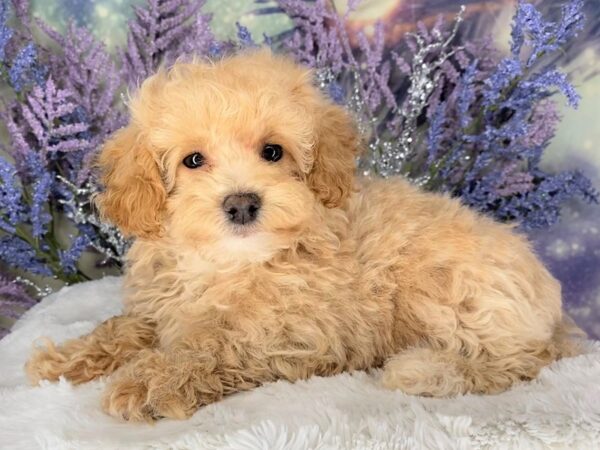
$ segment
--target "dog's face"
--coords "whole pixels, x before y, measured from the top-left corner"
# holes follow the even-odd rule
[[[268,52],[256,52],[226,59],[215,64],[179,63],[167,72],[161,72],[145,81],[131,103],[132,118],[129,126],[117,132],[101,152],[100,161],[105,189],[97,201],[101,212],[127,234],[146,239],[154,239],[166,236],[177,245],[197,250],[210,259],[263,260],[279,249],[289,247],[310,221],[317,201],[328,207],[340,206],[351,188],[358,138],[352,123],[344,111],[327,100],[311,84],[310,72]]]

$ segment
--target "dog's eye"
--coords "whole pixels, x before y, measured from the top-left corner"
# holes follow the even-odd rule
[[[205,160],[204,159],[203,155],[197,152],[196,152],[186,156],[183,161],[183,164],[187,167],[191,169],[194,169],[199,167],[203,165]]]
[[[277,144],[265,144],[262,150],[261,155],[264,160],[272,162],[276,162],[280,160],[283,155],[283,151],[281,146]]]

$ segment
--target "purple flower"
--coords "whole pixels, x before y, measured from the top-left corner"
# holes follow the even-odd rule
[[[520,56],[522,48],[525,42],[525,33],[534,27],[538,28],[542,20],[541,14],[536,10],[534,6],[519,0],[517,5],[517,9],[513,18],[513,21],[511,33],[511,52],[514,58],[518,59]]]
[[[519,0],[516,13],[513,22],[511,50],[514,58],[519,58],[524,45],[530,47],[530,55],[527,61],[527,67],[531,67],[544,55],[554,52],[562,47],[583,29],[584,19],[582,12],[583,0],[572,0],[561,7],[562,13],[561,20],[557,23],[544,20],[540,12],[531,4]]]
[[[178,50],[180,54],[190,56],[211,56],[215,57],[220,55],[226,45],[216,39],[212,31],[210,26],[212,19],[212,14],[201,14],[197,12],[192,27],[181,43]],[[201,8],[205,1],[199,1],[196,2]]]
[[[254,41],[250,32],[247,27],[243,26],[238,22],[236,22],[237,36],[239,43],[242,47],[255,47],[258,45]]]
[[[495,188],[495,193],[502,197],[507,197],[519,194],[524,194],[531,191],[534,187],[534,177],[531,173],[527,172],[526,167],[520,167],[516,161],[508,164],[505,168],[500,171]]]
[[[560,121],[560,117],[555,103],[549,100],[544,100],[534,106],[529,122],[528,132],[522,139],[520,145],[525,148],[535,148],[542,147],[554,137],[556,129]]]
[[[76,116],[77,106],[73,101],[72,94],[67,90],[57,89],[53,79],[49,78],[43,87],[35,86],[26,97],[26,102],[14,104],[12,108],[3,114],[12,145],[9,151],[11,155],[15,159],[20,176],[25,180],[32,182],[44,176],[46,170],[78,173],[82,159],[71,155],[76,152],[80,154],[89,152],[91,145],[84,135],[89,129],[89,125],[72,119]]]
[[[394,62],[403,75],[409,75],[412,71],[411,67],[403,57],[399,55],[395,52],[392,52],[392,58]]]
[[[43,81],[44,73],[39,67],[37,63],[37,52],[34,43],[29,43],[19,51],[12,63],[8,71],[10,82],[15,91],[20,92],[28,85],[34,83],[40,84]]]
[[[471,117],[469,114],[469,109],[476,99],[476,91],[473,86],[479,61],[475,58],[466,69],[458,84],[458,97],[456,105],[461,127],[465,128],[471,121]]]
[[[263,34],[263,44],[268,47],[272,47],[274,44],[272,37],[264,33]]]
[[[59,152],[86,151],[90,144],[86,140],[80,138],[79,134],[88,130],[88,124],[83,122],[67,123],[77,109],[77,105],[74,100],[74,94],[69,89],[57,89],[51,76],[43,88],[36,86],[28,97],[28,105],[23,107],[23,114],[36,139],[42,153],[46,155],[50,153]]]
[[[22,219],[23,209],[21,191],[17,179],[17,173],[15,167],[4,158],[0,156],[0,228],[6,232],[11,233],[15,233],[15,227]]]
[[[16,17],[20,23],[28,24],[30,19],[29,13],[30,9],[30,4],[29,0],[12,0],[11,2],[15,12]]]
[[[337,13],[330,8],[330,3],[326,0],[305,1],[299,0],[279,0],[278,5],[294,23],[295,29],[289,36],[285,37],[282,43],[284,48],[300,62],[315,68],[329,68],[337,75],[352,62],[347,59],[351,57],[349,39]]]
[[[580,100],[580,96],[575,90],[572,84],[569,82],[566,74],[553,70],[547,70],[541,73],[537,74],[522,83],[521,89],[525,91],[541,92],[536,97],[541,99],[547,96],[550,88],[555,87],[559,89],[567,99],[569,106],[577,108]]]
[[[427,135],[428,165],[434,162],[438,155],[445,132],[446,111],[446,103],[442,102],[436,108],[430,123]]]
[[[145,7],[134,7],[135,19],[129,22],[129,32],[127,42],[127,48],[121,52],[122,72],[129,86],[135,86],[144,79],[155,72],[161,64],[169,65],[185,53],[192,54],[214,49],[214,36],[207,27],[211,16],[203,16],[199,11],[205,1],[185,0],[147,0]]]
[[[327,92],[330,97],[334,102],[338,104],[343,105],[345,101],[346,93],[344,87],[338,82],[333,81],[327,84]]]
[[[364,93],[368,106],[373,113],[384,100],[388,108],[397,108],[395,96],[389,86],[391,70],[391,65],[389,61],[384,61],[384,42],[383,25],[379,21],[375,26],[375,30],[374,37],[370,43],[367,37],[362,32],[358,34],[358,39],[363,59],[363,63],[360,67],[365,67],[364,73],[360,80],[363,84]]]
[[[218,42],[214,42],[212,43],[211,43],[209,48],[208,55],[212,57],[217,57],[222,55],[223,53],[223,47],[222,43]]]
[[[60,262],[62,266],[66,273],[75,273],[77,269],[76,264],[82,254],[90,244],[91,242],[90,238],[84,233],[82,232],[73,240],[69,249],[64,251],[60,251]]]
[[[99,42],[88,30],[77,26],[72,21],[68,25],[66,35],[63,36],[40,21],[39,25],[49,37],[59,45],[61,52],[51,55],[49,68],[51,85],[47,86],[47,94],[57,95],[56,103],[62,104],[64,109],[58,114],[63,125],[61,132],[79,140],[86,139],[89,150],[94,151],[106,140],[107,136],[124,124],[125,120],[123,112],[118,106],[118,92],[121,82],[117,68],[103,43]],[[80,183],[85,179],[89,172],[89,164],[83,164],[77,176]],[[84,142],[72,143],[76,147]],[[60,86],[55,85],[57,79]]]
[[[47,162],[39,152],[30,151],[24,155],[18,162],[17,168],[21,180],[25,182],[21,184],[30,185],[44,177],[48,170],[47,166]]]
[[[560,215],[560,210],[563,202],[570,198],[580,196],[596,202],[597,193],[588,179],[578,172],[564,172],[556,175],[537,174],[542,178],[535,181],[536,187],[523,195],[509,197],[501,206],[498,211],[498,215],[508,217],[523,217],[521,223],[524,229],[546,228],[556,223]]]
[[[522,75],[522,69],[520,60],[516,59],[506,58],[499,63],[498,67],[485,82],[486,88],[483,93],[485,106],[491,105],[497,101],[502,97],[505,90],[510,87],[515,80]]]
[[[547,34],[560,33],[559,41],[564,45],[566,37],[573,37],[578,26],[579,15],[573,8],[581,3],[575,0],[563,12],[563,21],[559,23],[544,22],[540,14],[531,5],[520,2],[513,24],[513,56],[501,60],[496,67],[488,63],[481,64],[474,55],[467,66],[470,51],[466,47],[460,58],[464,72],[459,79],[443,66],[440,78],[444,84],[434,93],[441,96],[445,89],[447,102],[429,101],[434,110],[428,112],[429,119],[427,164],[433,165],[436,177],[431,184],[462,198],[465,203],[504,221],[519,221],[524,228],[547,227],[558,221],[561,203],[569,198],[577,197],[596,202],[598,195],[588,179],[578,172],[547,174],[539,168],[541,157],[554,133],[558,120],[555,107],[548,99],[557,89],[567,97],[569,105],[576,107],[579,97],[565,75],[555,69],[551,63],[543,65],[542,54],[555,50]],[[520,58],[528,49],[539,56],[535,69],[528,63],[523,63]],[[445,123],[440,124],[440,117],[445,117]],[[428,165],[423,170],[431,170]]]
[[[52,275],[52,271],[46,266],[44,262],[39,259],[34,248],[26,242],[18,237],[14,236],[2,236],[0,239],[0,261],[12,267],[24,270],[34,274],[48,276]]]
[[[53,178],[50,173],[46,172],[41,178],[37,180],[33,187],[33,193],[31,203],[30,218],[32,229],[32,234],[34,238],[39,238],[46,233],[46,226],[52,219],[51,215],[46,210],[46,206],[50,196]]]
[[[0,62],[4,62],[6,57],[5,48],[13,35],[13,30],[7,26],[9,9],[6,0],[1,0],[0,3]]]

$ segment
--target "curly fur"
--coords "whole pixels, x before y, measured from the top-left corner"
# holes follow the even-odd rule
[[[535,256],[526,240],[508,227],[473,212],[447,196],[422,192],[401,179],[382,180],[354,179],[354,161],[361,144],[351,120],[344,111],[327,100],[310,84],[311,72],[265,51],[240,55],[211,64],[181,63],[146,80],[131,103],[132,122],[108,141],[100,158],[106,190],[97,200],[103,215],[137,238],[128,256],[125,316],[112,318],[86,337],[36,351],[26,368],[32,380],[66,378],[78,383],[115,372],[104,398],[104,408],[112,415],[132,420],[149,420],[160,417],[183,418],[223,396],[278,379],[295,380],[384,366],[384,386],[417,395],[448,396],[470,392],[495,394],[519,381],[532,379],[545,364],[578,351],[574,340],[565,334],[559,285]],[[250,191],[259,193],[264,202],[257,223],[240,229],[229,224],[220,206],[227,194]],[[273,164],[260,159],[260,151],[265,142],[281,144],[286,151],[282,160]],[[185,155],[200,150],[207,163],[193,171],[182,164]]]

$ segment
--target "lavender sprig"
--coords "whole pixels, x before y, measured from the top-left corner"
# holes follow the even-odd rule
[[[135,87],[144,79],[155,72],[160,65],[173,63],[184,51],[188,54],[205,55],[207,50],[214,49],[216,42],[212,33],[207,25],[211,17],[199,13],[205,0],[147,0],[145,6],[134,7],[135,18],[129,22],[129,33],[127,39],[127,48],[121,52],[122,74],[125,78],[128,86]]]
[[[543,56],[565,44],[569,38],[573,38],[582,27],[581,2],[576,0],[563,8],[563,18],[559,23],[544,22],[540,14],[529,4],[519,2],[513,24],[511,56],[501,60],[496,69],[490,70],[484,80],[473,78],[474,60],[457,85],[460,92],[468,93],[469,99],[459,94],[455,113],[444,113],[451,138],[435,168],[432,183],[436,189],[443,189],[461,197],[469,205],[491,213],[498,219],[506,221],[518,220],[524,228],[546,227],[558,221],[561,203],[569,198],[578,197],[591,201],[597,201],[597,193],[590,181],[579,172],[547,173],[539,168],[542,153],[553,135],[556,119],[545,122],[546,116],[540,113],[540,105],[550,105],[549,99],[557,89],[564,94],[570,106],[577,107],[579,97],[565,74],[558,71],[550,64],[543,65]]]

